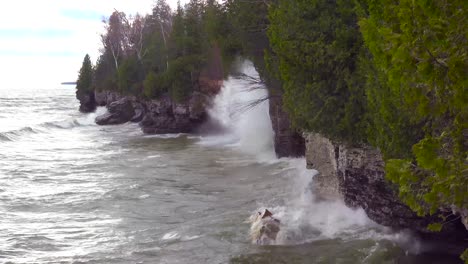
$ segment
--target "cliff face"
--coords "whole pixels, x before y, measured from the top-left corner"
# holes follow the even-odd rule
[[[76,92],[76,96],[80,103],[79,111],[84,113],[93,112],[96,108],[96,103],[93,91],[83,91],[77,90]]]
[[[379,150],[366,146],[357,148],[349,147],[331,140],[315,133],[304,133],[306,144],[306,159],[308,168],[318,170],[319,174],[314,177],[313,191],[319,199],[339,199],[344,201],[348,207],[362,207],[370,218],[376,222],[383,225],[396,228],[410,228],[427,237],[441,237],[461,241],[468,237],[468,233],[461,222],[453,217],[454,221],[446,223],[440,233],[434,233],[427,230],[427,225],[440,220],[437,216],[419,217],[407,206],[399,200],[395,187],[385,180],[384,163]],[[445,215],[450,214],[445,211]]]
[[[301,134],[291,128],[291,123],[288,114],[283,110],[282,105],[282,101],[281,97],[271,97],[269,101],[269,109],[270,117],[275,136],[274,140],[275,150],[278,157],[299,157],[304,156],[305,148],[304,139]]]
[[[207,116],[206,109],[210,102],[209,97],[198,92],[194,92],[186,102],[180,103],[173,101],[170,97],[164,96],[157,100],[146,100],[132,96],[123,96],[118,93],[109,91],[95,92],[94,97],[97,105],[102,106],[107,106],[109,112],[96,118],[96,123],[100,125],[108,125],[121,124],[127,122],[139,122],[144,133],[153,134],[176,133],[188,133],[193,132],[206,120]]]

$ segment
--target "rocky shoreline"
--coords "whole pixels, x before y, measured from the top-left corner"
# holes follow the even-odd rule
[[[96,91],[80,98],[80,111],[85,112],[92,112],[98,106],[106,106],[108,110],[104,115],[97,116],[95,121],[99,125],[116,125],[131,122],[139,123],[144,133],[149,134],[184,133],[191,133],[196,131],[202,124],[206,122],[208,116],[206,110],[210,104],[210,97],[199,92],[193,92],[186,102],[176,102],[168,96],[163,96],[157,100],[150,100],[144,99],[131,95],[122,95],[116,92],[110,91]]]
[[[417,216],[410,208],[399,200],[396,188],[385,179],[384,162],[379,151],[369,146],[351,147],[341,143],[335,142],[316,133],[304,133],[306,144],[306,160],[308,169],[317,169],[320,173],[314,177],[314,192],[318,199],[335,200],[342,200],[348,207],[355,208],[359,207],[363,208],[369,218],[379,224],[397,229],[412,229],[424,237],[431,238],[442,238],[457,241],[462,241],[468,237],[468,233],[462,222],[454,215],[448,218],[440,233],[427,230],[428,224],[441,221],[437,215],[422,217]],[[438,212],[447,215],[451,215],[451,210]]]
[[[381,153],[375,148],[368,146],[351,147],[339,142],[335,142],[317,133],[307,132],[300,134],[291,128],[291,123],[287,114],[282,108],[281,100],[270,99],[270,116],[275,134],[275,150],[278,157],[290,157],[305,156],[307,168],[319,171],[313,180],[312,188],[316,199],[321,200],[339,200],[345,203],[349,208],[363,208],[369,218],[378,224],[389,227],[395,230],[410,230],[418,236],[438,245],[436,251],[456,255],[461,254],[465,248],[468,248],[468,209],[444,208],[439,212],[431,216],[420,217],[398,198],[397,188],[385,179],[384,163]],[[429,231],[427,227],[430,223],[441,222],[437,214],[449,215],[440,232]]]
[[[455,253],[467,246],[468,231],[463,224],[467,221],[466,211],[458,210],[461,214],[461,221],[454,215],[446,221],[441,232],[432,232],[427,229],[428,224],[441,220],[436,216],[419,217],[407,206],[400,201],[395,188],[385,179],[384,162],[379,151],[369,146],[351,147],[341,143],[335,142],[316,133],[306,133],[300,134],[292,129],[288,116],[282,108],[281,100],[270,99],[270,116],[275,134],[275,151],[279,157],[291,157],[305,156],[308,168],[318,170],[319,174],[314,177],[313,191],[317,199],[332,200],[341,200],[348,206],[352,208],[362,207],[369,218],[379,224],[399,230],[404,229],[412,230],[421,236],[432,240],[439,239],[450,242]],[[169,96],[163,96],[157,100],[147,100],[131,96],[123,96],[116,92],[108,91],[101,91],[78,97],[81,103],[80,110],[84,112],[94,111],[97,106],[106,106],[108,110],[106,114],[96,117],[96,123],[100,125],[114,125],[129,122],[138,122],[144,133],[151,134],[180,133],[194,133],[208,120],[207,110],[211,103],[211,96],[198,92],[194,92],[185,103],[174,102]],[[451,210],[442,212],[446,215],[451,213]]]

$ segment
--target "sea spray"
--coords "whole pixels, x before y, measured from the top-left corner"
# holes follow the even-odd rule
[[[286,173],[287,181],[287,194],[283,200],[272,196],[270,200],[258,202],[258,207],[252,213],[253,215],[266,209],[270,209],[281,222],[281,229],[274,244],[279,245],[290,245],[307,243],[327,239],[339,239],[345,241],[359,239],[365,240],[370,239],[378,241],[382,240],[395,242],[412,252],[420,252],[420,243],[406,232],[394,232],[377,224],[370,220],[362,208],[352,209],[347,207],[340,201],[322,201],[317,199],[312,192],[313,176],[320,172],[306,169],[306,162],[304,158],[292,159],[276,159],[273,142],[274,134],[271,123],[269,112],[268,91],[261,81],[258,73],[250,61],[243,61],[239,66],[239,73],[228,78],[225,82],[219,94],[214,98],[213,105],[209,110],[210,118],[223,127],[221,134],[202,137],[200,144],[215,146],[229,146],[236,147],[242,152],[255,157],[257,162],[276,163],[283,163],[287,166],[282,173]],[[259,199],[264,198],[264,194],[258,193]],[[252,229],[259,228],[252,225]]]
[[[201,142],[208,145],[213,145],[234,146],[239,148],[242,152],[256,156],[261,161],[271,160],[276,158],[273,147],[273,139],[274,135],[269,114],[268,91],[261,81],[258,73],[250,61],[243,61],[239,67],[239,72],[236,76],[231,76],[225,81],[220,93],[214,98],[213,107],[208,111],[212,120],[220,124],[224,129],[222,134],[208,137]]]

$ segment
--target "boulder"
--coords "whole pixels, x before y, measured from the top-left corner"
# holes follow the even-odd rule
[[[111,125],[122,124],[131,121],[135,114],[135,110],[132,103],[130,99],[125,97],[117,101],[110,103],[107,107],[109,112],[100,116],[96,117],[95,122],[100,125]]]
[[[108,109],[108,113],[98,116],[95,120],[98,125],[110,125],[121,124],[127,122],[139,122],[144,133],[151,134],[182,133],[188,133],[196,131],[201,124],[205,122],[208,116],[206,110],[210,101],[209,97],[199,92],[193,92],[191,96],[184,102],[179,103],[174,101],[167,95],[163,95],[159,99],[147,100],[130,95],[122,95],[113,91],[96,91],[94,95],[96,99],[96,104],[101,106],[106,105]]]

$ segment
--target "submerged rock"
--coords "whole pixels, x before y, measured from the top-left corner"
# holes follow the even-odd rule
[[[365,211],[369,218],[380,224],[391,227],[412,229],[423,235],[431,237],[443,237],[448,239],[461,241],[468,237],[468,233],[459,220],[445,223],[441,232],[430,232],[427,228],[428,224],[441,220],[436,216],[419,217],[407,206],[399,200],[396,187],[385,180],[384,161],[378,150],[368,146],[356,147],[351,147],[335,142],[316,133],[303,133],[306,141],[306,159],[308,169],[317,169],[320,173],[313,178],[313,192],[320,199],[336,199],[343,200],[348,207],[362,207]]]

